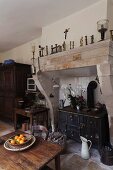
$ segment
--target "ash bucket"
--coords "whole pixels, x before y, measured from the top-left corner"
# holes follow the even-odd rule
[[[113,164],[113,148],[110,144],[109,146],[105,146],[102,148],[101,155],[101,162],[106,165],[112,166]]]

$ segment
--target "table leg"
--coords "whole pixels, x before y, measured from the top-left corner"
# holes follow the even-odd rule
[[[17,127],[17,115],[18,114],[14,113],[14,128],[16,131]]]
[[[30,119],[30,129],[32,133],[32,131],[33,120],[33,116],[31,114]]]
[[[55,158],[55,170],[60,170],[60,155],[57,155]]]

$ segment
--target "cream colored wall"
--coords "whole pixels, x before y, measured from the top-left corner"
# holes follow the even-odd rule
[[[109,21],[109,30],[113,30],[113,0],[108,0],[107,3],[107,17]]]
[[[32,45],[34,45],[35,43],[36,49],[35,56],[37,59],[38,55],[38,47],[40,43],[40,38],[38,39],[36,39],[27,43],[17,47],[4,53],[1,53],[0,56],[1,56],[0,58],[0,62],[2,62],[7,59],[12,59],[16,61],[18,63],[22,63],[31,64],[32,62],[31,63],[32,53]]]
[[[48,45],[49,47],[49,52],[51,51],[50,48],[50,46],[56,44],[56,43],[61,45],[63,43],[64,39],[64,31],[66,28],[70,28],[70,29],[67,36],[66,42],[68,45],[68,49],[69,47],[69,41],[75,41],[75,45],[77,48],[80,44],[80,40],[81,36],[88,36],[90,42],[90,36],[93,35],[94,35],[95,39],[95,42],[99,40],[100,40],[100,33],[98,33],[97,28],[97,21],[101,19],[106,19],[107,17],[107,0],[103,0],[85,9],[67,17],[43,28],[42,29],[42,35],[41,42],[42,46]],[[88,83],[92,80],[95,80],[95,77],[90,77],[92,78],[86,77],[79,77],[79,79],[76,77],[68,77],[65,79],[62,78],[60,81],[60,87],[65,84],[65,85],[72,84],[73,89],[76,91],[77,84],[78,85],[85,89],[85,93],[83,94],[86,99],[87,97],[87,93],[86,95],[87,87]],[[103,103],[102,99],[101,101],[101,96],[98,89],[100,88],[97,88],[95,102],[96,103],[99,101]],[[60,99],[63,99],[63,93],[61,89],[60,90]],[[67,100],[66,99],[65,106],[69,104],[69,101]]]
[[[70,103],[68,98],[67,100],[65,94],[64,96],[65,92],[64,87],[68,87],[70,83],[71,85],[71,86],[75,93],[75,95],[81,95],[81,91],[82,89],[82,94],[83,96],[86,100],[87,102],[87,88],[90,81],[95,81],[96,76],[93,76],[89,77],[75,77],[71,78],[73,77],[62,78],[60,81],[60,88],[59,99],[65,100],[66,99],[65,104],[65,106],[69,105]],[[97,84],[97,87],[94,91],[94,98],[95,104],[99,103],[97,102],[104,103],[101,92],[100,91],[100,85],[96,80]]]
[[[89,38],[92,35],[96,36],[95,37],[95,41],[98,41],[100,37],[100,33],[97,32],[97,21],[101,19],[105,19],[107,16],[107,0],[103,0],[85,9],[67,17],[43,28],[42,31],[42,35],[41,42],[43,46],[48,45],[49,45],[49,48],[51,44],[54,45],[55,43],[62,44],[62,43],[64,40],[64,31],[66,28],[70,28],[69,33],[68,31],[67,40],[66,40],[69,44],[69,41],[75,41],[75,45],[76,47],[80,45],[80,40],[81,36],[85,36],[86,34]]]
[[[69,43],[70,40],[74,40],[75,41],[75,45],[76,47],[79,46],[79,43],[81,36],[85,36],[86,35],[90,37],[92,35],[96,36],[95,37],[95,41],[96,41],[100,38],[100,34],[97,31],[97,27],[96,22],[100,19],[106,18],[107,14],[107,0],[103,0],[81,11],[67,17],[52,24],[47,26],[47,27],[42,28],[42,37],[39,38],[13,49],[4,53],[1,53],[0,56],[0,62],[2,62],[6,59],[13,59],[17,62],[26,63],[31,63],[31,59],[32,55],[31,50],[31,44],[34,43],[35,43],[36,47],[36,55],[38,58],[38,45],[41,44],[44,46],[47,45],[56,44],[54,43],[62,44],[62,43],[64,40],[64,33],[63,33],[66,28],[70,28],[66,41]]]
[[[32,63],[31,60],[32,56],[31,47],[33,43],[36,45],[36,59],[38,56],[38,45],[40,44],[44,46],[47,45],[56,44],[54,43],[62,44],[64,40],[64,31],[66,28],[70,28],[67,38],[66,43],[70,41],[75,41],[75,47],[78,47],[81,36],[85,36],[86,34],[89,38],[92,35],[96,36],[95,37],[95,41],[98,41],[100,37],[100,35],[97,31],[97,26],[96,24],[98,20],[102,19],[107,17],[107,0],[101,0],[101,1],[81,11],[60,20],[46,27],[42,28],[42,37],[39,38],[13,49],[4,53],[1,53],[0,56],[0,62],[2,62],[7,59],[13,59],[17,62],[30,64]],[[80,78],[79,80],[79,84],[84,86],[89,80],[88,78]],[[73,83],[73,79],[74,81],[74,86],[76,86],[76,82],[77,78],[71,78],[70,80],[68,76],[66,81],[69,83]],[[61,79],[61,86],[64,82],[63,79],[62,81]]]

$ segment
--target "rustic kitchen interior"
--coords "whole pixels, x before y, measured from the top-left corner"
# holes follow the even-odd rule
[[[113,103],[112,105],[113,97],[113,33],[112,12],[113,4],[112,0],[101,0],[76,13],[62,18],[55,23],[53,22],[43,27],[40,36],[15,46],[2,49],[2,45],[0,45],[1,52],[0,53],[1,60],[0,69],[0,121],[13,127],[13,131],[21,130],[23,132],[31,134],[34,125],[43,125],[49,131],[48,141],[57,144],[63,148],[63,151],[60,156],[61,168],[66,170],[65,161],[67,159],[67,168],[73,170],[77,168],[81,170],[85,167],[87,169],[106,169],[111,170],[113,166]],[[91,19],[89,12],[97,10],[97,14]],[[87,25],[82,19],[83,15],[87,21]],[[54,169],[53,164],[51,162],[48,166]],[[91,29],[89,29],[90,25],[90,21],[92,25]],[[76,20],[76,22],[73,19],[73,15]],[[77,21],[81,19],[82,23]],[[73,22],[77,23],[74,26]],[[56,167],[60,169],[57,165]]]

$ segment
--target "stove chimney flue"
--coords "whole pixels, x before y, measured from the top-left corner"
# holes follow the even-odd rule
[[[87,107],[90,108],[94,108],[95,107],[94,96],[94,91],[97,87],[97,85],[96,81],[92,81],[88,84],[87,91]]]

